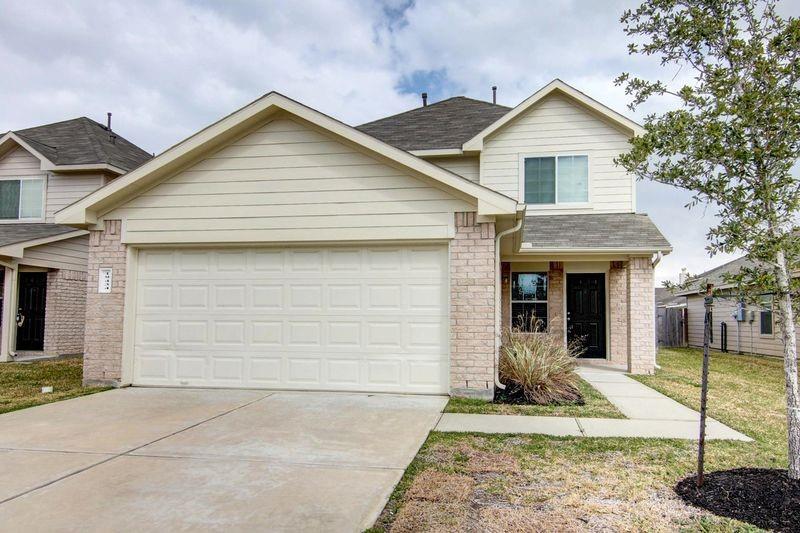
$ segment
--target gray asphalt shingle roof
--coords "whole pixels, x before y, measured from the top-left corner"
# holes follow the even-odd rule
[[[151,159],[152,155],[114,132],[110,135],[106,127],[86,117],[80,117],[75,119],[14,131],[15,133],[55,165],[108,164],[128,171]]]
[[[535,249],[614,249],[635,249],[668,251],[672,249],[670,244],[647,215],[634,213],[615,213],[611,214],[577,214],[528,216],[525,220],[523,230],[523,243]]]
[[[4,246],[21,242],[55,236],[76,231],[76,228],[62,225],[46,223],[12,223],[8,224],[0,224],[0,246]]]
[[[407,151],[418,150],[460,148],[467,141],[510,111],[511,108],[461,96],[457,96],[409,111],[360,125],[357,129],[393,146]]]

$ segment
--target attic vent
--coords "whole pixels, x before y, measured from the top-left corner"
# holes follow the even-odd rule
[[[426,92],[421,93],[421,94],[423,106],[427,106],[427,100],[428,96],[427,92]]]
[[[115,143],[116,137],[117,137],[112,131],[111,122],[112,118],[112,114],[111,112],[107,112],[107,130],[109,134],[109,140],[112,144]]]
[[[497,86],[492,86],[492,103],[495,104],[497,103]]]

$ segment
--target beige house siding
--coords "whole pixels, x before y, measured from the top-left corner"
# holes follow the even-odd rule
[[[25,250],[22,262],[27,265],[86,272],[88,260],[88,251],[89,235],[81,236],[32,247]]]
[[[10,151],[0,157],[0,180],[18,178],[28,178],[37,177],[46,179],[46,173],[40,169],[40,161],[34,156],[26,150],[20,147]],[[44,219],[27,219],[20,222],[42,222]],[[15,223],[19,220],[0,220],[0,223]]]
[[[426,160],[454,173],[458,174],[476,183],[480,183],[480,164],[479,157],[464,156],[462,157],[427,157]]]
[[[520,157],[524,155],[549,155],[553,154],[580,155],[586,154],[589,158],[589,200],[592,212],[631,212],[635,210],[634,201],[635,183],[631,176],[613,163],[613,159],[629,149],[628,135],[566,97],[557,95],[551,95],[485,140],[480,163],[481,183],[509,196],[522,200],[519,189],[520,173]],[[587,212],[587,208],[577,209],[544,209],[540,206],[534,206],[528,209],[528,215]]]
[[[45,214],[46,218],[46,222],[54,222],[54,217],[55,213],[70,204],[82,198],[97,189],[103,186],[105,182],[105,176],[101,174],[70,174],[50,173],[47,183],[47,190]]]
[[[714,349],[721,349],[721,323],[725,322],[727,326],[727,348],[729,352],[753,353],[779,357],[783,357],[783,345],[777,323],[773,323],[773,333],[769,335],[760,335],[760,309],[756,306],[750,305],[747,310],[753,310],[755,314],[753,322],[746,321],[739,323],[733,318],[737,305],[735,300],[731,299],[715,298],[712,314],[712,320],[713,342],[709,345]],[[703,347],[703,330],[704,310],[703,297],[699,295],[687,296],[688,344],[694,347]]]
[[[422,180],[409,175],[328,135],[289,119],[278,119],[268,123],[185,170],[171,177],[120,207],[104,215],[104,219],[121,219],[125,221],[123,241],[130,244],[164,243],[281,242],[451,238],[453,234],[453,212],[474,211],[476,206]]]

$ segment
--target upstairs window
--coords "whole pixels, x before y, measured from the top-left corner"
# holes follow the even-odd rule
[[[547,328],[547,274],[543,272],[534,272],[532,273],[512,273],[511,304],[512,327],[525,332],[541,331]]]
[[[524,164],[522,184],[523,190],[523,197],[526,204],[557,204],[584,203],[588,202],[588,155],[564,155],[562,156],[530,157],[524,158]]]
[[[0,180],[0,220],[24,220],[28,219],[35,220],[43,218],[44,179],[38,178],[36,179],[22,179]]]

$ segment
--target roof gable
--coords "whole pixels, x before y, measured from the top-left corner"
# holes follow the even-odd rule
[[[508,197],[441,168],[385,143],[332,118],[275,92],[271,92],[184,140],[141,166],[56,214],[56,221],[65,224],[84,225],[96,223],[98,213],[106,211],[135,196],[156,183],[193,163],[205,155],[253,129],[277,112],[285,112],[297,118],[333,134],[416,174],[436,181],[442,186],[451,188],[475,199],[478,205],[478,213],[487,215],[516,214],[518,202]]]
[[[461,149],[465,152],[480,152],[483,148],[484,140],[535,106],[549,95],[554,94],[561,94],[567,97],[572,101],[633,135],[640,135],[644,129],[638,124],[595,100],[560,80],[556,79],[535,93],[497,120],[486,127],[464,143]]]

